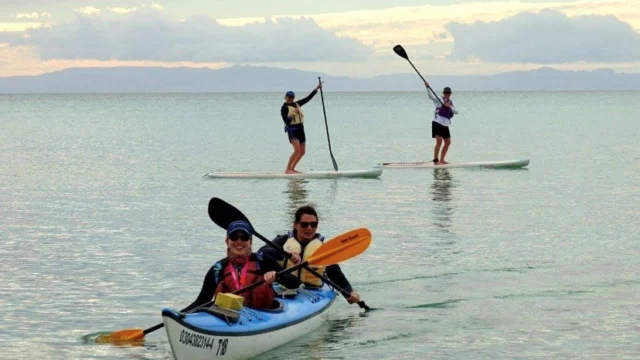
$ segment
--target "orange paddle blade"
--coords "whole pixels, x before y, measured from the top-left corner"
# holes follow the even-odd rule
[[[318,265],[325,266],[335,264],[347,260],[360,254],[368,248],[371,242],[371,234],[369,230],[365,228],[359,228],[350,231],[324,242],[322,246],[316,250],[308,261],[309,265]]]
[[[96,343],[113,343],[134,342],[142,340],[144,337],[144,333],[142,329],[128,329],[98,336],[95,340]]]

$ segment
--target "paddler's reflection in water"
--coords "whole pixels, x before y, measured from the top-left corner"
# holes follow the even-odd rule
[[[431,186],[431,191],[433,203],[432,211],[434,220],[434,226],[438,229],[441,235],[446,238],[450,237],[451,233],[450,229],[452,225],[452,215],[455,209],[451,201],[452,199],[452,190],[455,186],[453,181],[453,177],[448,169],[435,169],[433,172],[433,182]]]
[[[288,195],[287,207],[285,213],[286,213],[286,217],[283,223],[289,223],[290,220],[294,215],[297,209],[301,206],[307,203],[307,200],[309,192],[306,187],[307,187],[308,180],[299,178],[295,179],[290,179],[287,184],[287,189],[283,192]]]
[[[290,179],[287,183],[287,188],[282,192],[288,196],[287,206],[284,213],[286,216],[283,220],[284,223],[289,223],[290,219],[294,216],[298,208],[309,203],[309,196],[310,192],[307,188],[310,181],[302,178],[296,178],[294,179]],[[325,194],[324,189],[320,190],[323,195],[328,193],[328,202],[325,206],[332,206],[336,203],[335,199],[337,194],[338,183],[339,179],[333,179],[331,180],[326,180],[322,181],[322,185],[329,184],[328,190]]]

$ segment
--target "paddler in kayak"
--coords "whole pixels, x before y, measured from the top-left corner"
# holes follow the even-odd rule
[[[218,292],[230,293],[264,278],[265,283],[251,290],[238,294],[244,297],[244,305],[251,308],[268,309],[273,307],[275,293],[271,286],[276,279],[276,272],[284,270],[278,263],[269,259],[263,260],[251,251],[253,230],[248,222],[238,220],[231,223],[227,229],[227,235],[225,241],[227,245],[227,256],[214,264],[206,275],[200,293],[195,301],[182,311],[185,312],[211,301]],[[299,280],[290,273],[282,276],[278,276],[277,281],[285,286],[294,288],[300,285]]]
[[[301,107],[312,99],[316,95],[318,90],[323,86],[321,82],[308,96],[295,102],[295,93],[292,91],[287,91],[285,95],[285,101],[281,108],[281,115],[285,125],[285,132],[287,133],[289,141],[293,147],[293,152],[289,159],[285,173],[289,174],[300,173],[294,169],[305,153],[306,145],[306,138],[304,130],[304,115]]]
[[[449,128],[451,124],[451,118],[458,113],[450,97],[452,93],[450,87],[445,87],[443,90],[443,95],[442,104],[438,98],[433,96],[429,89],[429,85],[427,81],[425,81],[425,85],[427,88],[427,93],[429,97],[434,103],[436,107],[434,119],[432,121],[432,138],[436,138],[436,143],[434,149],[434,156],[433,160],[434,164],[439,165],[449,164],[444,160],[451,143],[451,138]],[[443,142],[444,142],[444,145],[440,151]]]
[[[272,242],[276,245],[292,255],[291,259],[286,258],[278,251],[266,245],[258,250],[258,254],[265,259],[269,258],[278,262],[284,269],[292,267],[301,261],[305,261],[312,256],[314,251],[322,245],[324,240],[323,236],[316,232],[318,225],[318,216],[316,210],[309,205],[298,208],[294,216],[293,230],[285,234],[277,236]],[[338,264],[334,264],[326,267],[312,267],[315,271],[326,276],[337,285],[347,291],[351,296],[346,300],[350,303],[357,303],[360,299],[359,293],[355,292]],[[323,281],[313,274],[302,268],[294,273],[306,287],[322,287]],[[290,288],[288,285],[282,284],[286,287]]]

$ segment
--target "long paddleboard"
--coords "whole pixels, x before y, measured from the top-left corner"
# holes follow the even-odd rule
[[[436,165],[432,162],[393,162],[383,163],[384,168],[459,168],[489,168],[493,169],[506,168],[521,168],[527,166],[530,160],[528,159],[523,159],[521,160],[491,161],[462,162],[456,163],[452,163],[441,165]]]
[[[357,170],[339,171],[327,170],[323,171],[319,170],[304,172],[293,174],[286,174],[283,172],[233,172],[217,171],[208,173],[203,176],[210,178],[224,178],[247,179],[264,179],[287,178],[306,178],[310,179],[337,178],[377,178],[382,174],[383,168],[381,165],[374,165],[371,169],[365,170]]]

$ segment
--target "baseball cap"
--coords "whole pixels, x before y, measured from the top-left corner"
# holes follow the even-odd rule
[[[253,231],[250,224],[248,222],[240,220],[236,220],[236,221],[231,222],[227,229],[227,235],[229,235],[237,231],[242,231],[248,234],[248,235],[252,235]]]

